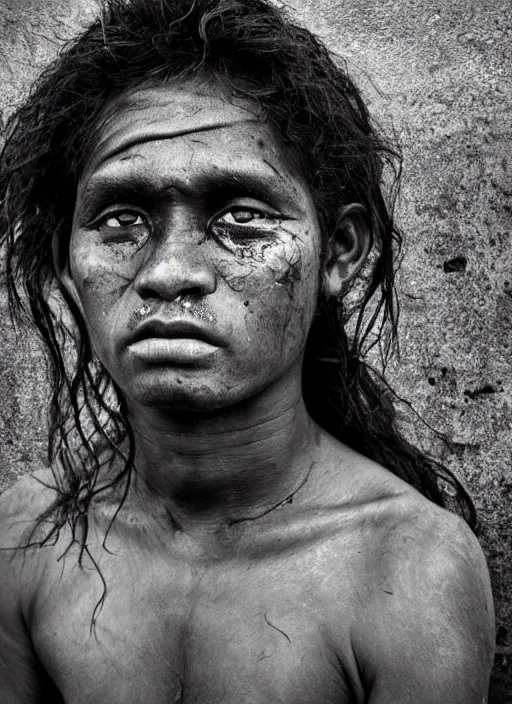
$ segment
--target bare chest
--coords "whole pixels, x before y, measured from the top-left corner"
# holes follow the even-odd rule
[[[214,704],[260,704],[271,702],[287,704],[347,704],[355,701],[351,672],[356,679],[356,669],[349,656],[350,599],[338,612],[341,632],[346,624],[346,659],[343,655],[343,637],[334,644],[330,636],[331,602],[335,597],[327,583],[325,562],[329,556],[316,550],[307,557],[296,554],[271,560],[249,561],[241,559],[199,566],[196,561],[144,558],[141,554],[108,556],[100,562],[102,577],[90,565],[81,570],[66,565],[61,578],[48,581],[37,602],[32,635],[39,658],[59,689],[66,703],[161,704],[168,702]]]

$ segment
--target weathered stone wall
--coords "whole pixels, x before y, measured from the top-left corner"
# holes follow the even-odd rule
[[[448,436],[446,444],[434,439],[435,450],[473,492],[482,527],[481,540],[490,565],[497,608],[498,648],[491,701],[497,704],[512,701],[512,674],[507,668],[512,649],[512,468],[512,263],[511,222],[512,200],[512,6],[508,0],[346,0],[293,0],[298,18],[347,59],[349,68],[363,88],[379,121],[385,126],[393,125],[404,150],[404,185],[398,211],[407,242],[400,282],[401,302],[401,360],[390,369],[391,381],[428,423]],[[34,340],[25,331],[17,338],[6,318],[4,293],[0,293],[1,331],[0,370],[0,489],[39,464],[45,455],[45,387],[43,358]],[[42,66],[55,54],[62,40],[74,33],[94,13],[95,0],[0,0],[0,124]]]

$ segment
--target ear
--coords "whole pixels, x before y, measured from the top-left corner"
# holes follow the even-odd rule
[[[62,292],[66,298],[70,298],[77,307],[83,318],[83,311],[80,297],[75,283],[72,276],[69,264],[69,246],[65,247],[58,235],[54,235],[52,242],[52,256],[54,269]]]
[[[336,226],[327,256],[323,280],[324,293],[328,296],[339,296],[342,292],[344,287],[358,272],[367,258],[371,243],[371,236],[368,219],[367,210],[360,204],[355,203],[343,207],[340,211],[337,219]]]

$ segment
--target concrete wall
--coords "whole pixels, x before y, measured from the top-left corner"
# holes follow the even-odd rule
[[[404,149],[404,185],[399,209],[400,221],[408,239],[400,281],[402,307],[401,330],[402,358],[391,368],[391,381],[430,425],[446,433],[450,442],[442,443],[432,434],[426,436],[433,449],[470,488],[480,513],[482,541],[490,566],[497,608],[498,637],[492,701],[501,704],[512,700],[512,669],[508,665],[512,650],[512,523],[511,519],[512,459],[512,253],[511,234],[512,188],[511,126],[512,96],[512,7],[509,0],[349,0],[293,0],[297,17],[344,57],[382,124],[394,126]],[[1,329],[0,368],[0,488],[39,464],[45,453],[45,391],[43,358],[34,340],[25,332],[17,338],[6,319],[4,295],[0,292]],[[71,35],[94,12],[94,0],[0,0],[0,123],[25,90],[30,80],[55,52],[63,39]],[[418,419],[410,431],[423,437],[423,425]]]

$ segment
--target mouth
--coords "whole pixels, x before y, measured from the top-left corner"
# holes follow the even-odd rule
[[[192,321],[181,319],[177,319],[170,321],[164,321],[157,319],[149,319],[139,326],[135,331],[130,340],[130,344],[146,339],[153,338],[178,339],[193,339],[202,341],[217,346],[224,346],[224,342],[220,336],[208,326]]]
[[[198,362],[211,356],[221,347],[225,346],[224,340],[212,329],[200,323],[181,319],[170,321],[164,321],[156,319],[146,321],[137,328],[128,342],[128,348],[132,354],[145,361],[184,364]]]

